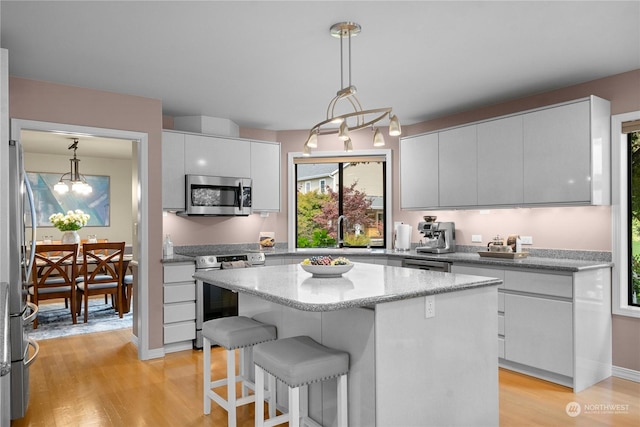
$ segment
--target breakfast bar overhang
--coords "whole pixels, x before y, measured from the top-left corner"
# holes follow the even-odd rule
[[[485,277],[437,272],[361,263],[355,263],[352,270],[339,277],[314,277],[295,264],[254,268],[197,272],[194,277],[208,284],[239,292],[239,314],[254,317],[260,321],[276,325],[279,338],[307,335],[326,346],[346,351],[350,354],[349,391],[349,425],[372,426],[499,425],[498,399],[497,286],[503,281]],[[312,385],[309,389],[309,414],[315,420],[327,426],[335,425],[336,384],[329,381]],[[279,393],[278,404],[287,407],[286,394]]]

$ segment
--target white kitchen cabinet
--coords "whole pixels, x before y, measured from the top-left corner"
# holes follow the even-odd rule
[[[610,102],[593,96],[586,99],[527,113],[523,117],[523,135],[524,161],[523,168],[525,204],[610,204]]]
[[[185,174],[213,176],[238,177],[250,177],[251,171],[251,142],[247,140],[192,134],[185,134]]]
[[[500,117],[427,134],[400,139],[400,184],[402,209],[423,210],[437,208],[465,208],[526,206],[609,205],[611,201],[610,186],[610,102],[595,96]],[[432,148],[437,138],[438,150]],[[426,140],[431,142],[432,147],[427,147]]]
[[[568,301],[563,301],[540,297],[505,294],[505,358],[511,361],[569,377],[573,377],[573,338],[572,303]]]
[[[478,205],[477,174],[478,163],[477,158],[477,146],[476,125],[471,125],[439,132],[439,203],[440,207],[459,207],[474,206]],[[427,166],[428,162],[422,165]]]
[[[504,284],[498,288],[498,350],[500,366],[570,387],[578,392],[610,376],[612,368],[611,339],[611,268],[603,268],[566,272],[538,269],[491,268],[453,263],[452,272],[456,274],[467,274],[503,278]]]
[[[521,205],[523,201],[523,117],[518,115],[477,124],[477,193],[477,201],[479,206]]]
[[[184,154],[185,134],[180,132],[162,131],[162,209],[169,210],[181,211],[185,209],[185,171]]]
[[[196,285],[193,276],[195,272],[195,264],[191,262],[183,263],[168,263],[163,265],[163,341],[166,352],[178,351],[192,348],[196,333],[195,321],[196,317]]]
[[[281,187],[280,183],[281,171],[281,152],[279,143],[251,141],[251,165],[252,191],[252,210],[258,212],[280,212],[280,193]]]
[[[400,175],[401,209],[416,210],[439,207],[438,166],[438,133],[433,133],[400,139]]]

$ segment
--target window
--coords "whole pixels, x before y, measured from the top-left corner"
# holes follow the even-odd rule
[[[310,191],[311,191],[311,182],[307,181],[306,183],[305,181],[304,188],[305,188],[304,192],[307,193]]]
[[[627,158],[628,172],[627,176],[628,202],[628,219],[629,229],[627,235],[629,251],[631,255],[628,259],[628,269],[629,273],[628,282],[628,305],[640,306],[640,132],[635,131],[627,133]],[[623,131],[628,130],[635,129],[632,123],[626,124],[623,123]],[[640,127],[640,123],[636,123],[636,127]]]
[[[291,214],[296,248],[333,247],[338,243],[338,218],[343,215],[342,234],[344,246],[357,247],[385,248],[387,240],[386,231],[388,186],[389,186],[387,162],[387,156],[378,154],[338,157],[294,157],[290,166],[294,168],[295,183],[289,188],[301,188],[300,183],[313,178],[318,180],[320,185],[318,189],[307,192],[296,191],[294,202],[295,211]]]
[[[638,210],[638,203],[634,199],[640,200],[637,194],[632,193],[639,190],[636,184],[639,163],[633,161],[633,156],[637,156],[634,146],[633,137],[628,134],[640,131],[640,111],[636,111],[612,116],[611,123],[612,136],[611,141],[612,162],[611,166],[612,182],[612,260],[614,264],[612,275],[612,310],[614,314],[640,318],[640,307],[637,303],[638,296],[636,291],[636,305],[633,298],[634,282],[634,266],[634,255],[638,255],[638,247],[636,242],[634,247],[634,236],[638,237],[638,221],[633,219],[634,209]]]

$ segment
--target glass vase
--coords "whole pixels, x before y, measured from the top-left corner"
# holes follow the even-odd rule
[[[69,230],[71,231],[67,231],[63,232],[61,242],[63,244],[73,244],[75,243],[80,244],[80,237],[77,231],[73,230]]]

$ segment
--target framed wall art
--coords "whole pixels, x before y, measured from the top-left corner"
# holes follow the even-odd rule
[[[75,193],[70,191],[61,195],[54,190],[54,186],[60,179],[61,173],[26,172],[33,191],[38,227],[51,227],[49,220],[50,215],[58,212],[65,213],[70,210],[80,209],[91,216],[87,226],[106,227],[110,225],[110,176],[83,175],[87,182],[92,188],[92,192],[85,195]],[[30,213],[26,211],[26,224],[31,225]]]

